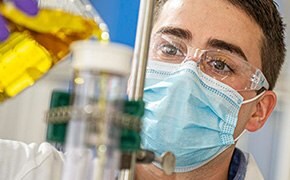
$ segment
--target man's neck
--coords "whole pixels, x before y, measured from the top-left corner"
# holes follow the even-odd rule
[[[148,180],[146,179],[155,180],[165,179],[168,180],[174,180],[176,179],[181,180],[196,179],[217,180],[227,180],[228,178],[228,173],[231,160],[235,146],[232,146],[225,151],[214,159],[205,165],[195,170],[189,172],[183,173],[173,173],[175,174],[169,176],[163,173],[163,171],[151,164],[150,165],[146,165],[140,164],[136,166],[135,180]]]

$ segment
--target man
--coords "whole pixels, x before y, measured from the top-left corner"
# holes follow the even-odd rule
[[[136,171],[136,179],[222,179],[263,179],[261,174],[252,157],[235,148],[235,144],[244,131],[254,132],[260,129],[265,123],[272,111],[276,103],[276,96],[273,90],[285,55],[284,34],[284,27],[280,16],[272,0],[160,0],[157,4],[154,27],[152,33],[151,45],[144,94],[144,100],[146,104],[142,133],[142,147],[154,151],[158,156],[167,151],[172,151],[177,158],[175,172],[171,177],[166,175],[158,168],[160,164],[148,165],[138,165]]]

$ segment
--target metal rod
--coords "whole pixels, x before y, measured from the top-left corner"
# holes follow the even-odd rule
[[[147,63],[149,47],[151,33],[153,17],[154,4],[154,0],[141,0],[140,2],[138,22],[136,37],[133,58],[132,63],[130,84],[129,93],[128,95],[130,100],[139,100],[143,98],[144,81],[145,77]]]
[[[132,63],[129,92],[128,96],[130,100],[142,100],[143,96],[144,83],[147,63],[149,48],[152,25],[154,6],[154,0],[140,0],[139,13],[135,44],[133,58]],[[132,180],[134,179],[136,159],[136,152],[131,153],[131,162],[130,169],[121,170],[119,180]]]

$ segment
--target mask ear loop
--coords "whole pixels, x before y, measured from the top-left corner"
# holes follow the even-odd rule
[[[258,99],[263,95],[264,95],[266,91],[264,91],[262,92],[256,96],[250,99],[243,101],[242,104],[246,104],[254,101]]]
[[[259,95],[258,95],[253,98],[247,100],[242,102],[242,104],[246,104],[254,101],[258,99],[264,94],[265,94],[266,91],[261,92]],[[240,138],[247,130],[245,128],[242,133],[237,137],[234,139],[234,142],[237,142]]]
[[[245,101],[242,102],[242,104],[246,104],[254,101],[258,99],[264,94],[265,94],[266,91],[261,92],[259,95],[258,95],[251,99],[249,99]],[[237,142],[240,138],[247,130],[245,128],[243,131],[239,136],[234,139],[234,142]]]
[[[246,133],[247,131],[245,128],[242,132],[242,133],[239,134],[241,135],[237,135],[239,136],[235,138],[234,141],[235,142],[237,142],[240,138],[240,137]]]

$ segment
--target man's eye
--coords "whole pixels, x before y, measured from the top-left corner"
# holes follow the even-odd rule
[[[175,56],[183,56],[183,55],[182,51],[178,48],[171,44],[165,44],[161,46],[160,49],[162,53],[162,54],[166,55]]]
[[[215,71],[222,74],[228,73],[232,73],[233,71],[233,69],[227,64],[225,60],[217,59],[213,59],[208,62],[208,63],[214,71]]]

